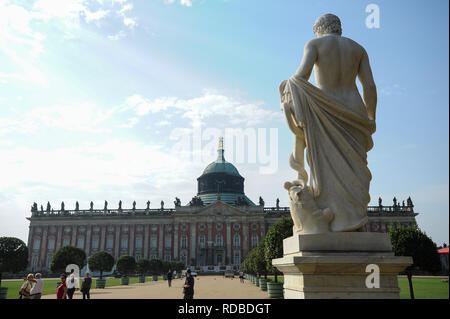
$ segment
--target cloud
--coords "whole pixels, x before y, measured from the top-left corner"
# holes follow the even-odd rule
[[[108,39],[115,41],[119,40],[125,37],[126,35],[126,33],[122,30],[117,33],[118,34],[112,35],[108,35]]]
[[[226,123],[229,125],[243,125],[252,126],[264,123],[269,119],[277,120],[282,118],[280,112],[276,112],[263,108],[263,102],[249,102],[245,101],[208,90],[205,90],[201,96],[188,99],[183,99],[175,97],[162,97],[151,100],[138,94],[129,97],[126,100],[122,110],[134,110],[135,114],[139,116],[143,116],[150,113],[173,112],[180,114],[182,118],[187,118],[192,126],[199,126],[203,125],[205,120],[210,120],[220,118],[222,124]]]
[[[193,1],[191,0],[178,0],[179,4],[183,6],[192,7]],[[172,4],[173,4],[177,1],[175,0],[164,0],[164,3],[169,5]]]

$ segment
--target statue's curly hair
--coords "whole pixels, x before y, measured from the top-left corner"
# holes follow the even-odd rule
[[[336,15],[332,14],[326,14],[321,16],[316,20],[314,24],[313,29],[315,35],[318,36],[326,34],[331,34],[333,33],[341,35],[342,33],[341,21],[340,20]]]

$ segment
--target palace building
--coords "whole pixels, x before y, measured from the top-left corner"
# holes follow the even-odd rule
[[[66,209],[63,202],[58,210],[52,209],[49,202],[45,211],[42,204],[40,210],[35,202],[31,209],[28,243],[30,260],[29,270],[34,271],[48,271],[54,253],[63,246],[72,245],[83,249],[88,257],[101,250],[109,251],[116,259],[122,255],[131,255],[138,259],[142,258],[180,261],[200,271],[231,269],[237,269],[250,250],[263,240],[270,226],[283,217],[290,215],[289,207],[279,207],[278,202],[276,207],[266,207],[261,197],[257,205],[244,194],[244,179],[235,166],[225,160],[222,139],[220,139],[217,160],[208,165],[198,179],[198,194],[184,207],[177,197],[172,208],[165,208],[163,201],[160,208],[150,208],[150,201],[144,209],[137,209],[135,201],[131,209],[122,208],[121,200],[118,208],[109,208],[106,200],[103,209],[94,209],[92,201],[89,209],[80,209],[78,203],[74,210]],[[416,224],[414,207],[410,198],[401,204],[394,198],[394,206],[383,206],[380,198],[378,206],[368,207],[369,222],[366,226],[366,231],[385,232],[392,226],[408,226]]]

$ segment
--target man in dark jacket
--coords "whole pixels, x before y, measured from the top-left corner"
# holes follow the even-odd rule
[[[173,272],[169,269],[168,273],[167,274],[168,286],[171,287],[171,283],[173,276]]]
[[[193,299],[194,291],[194,279],[191,274],[191,270],[189,269],[187,269],[186,274],[186,278],[184,286],[184,291],[183,289],[184,295],[184,299]]]
[[[90,291],[92,283],[92,279],[87,271],[83,280],[82,285],[80,291],[81,291],[83,295],[83,299],[90,299]]]

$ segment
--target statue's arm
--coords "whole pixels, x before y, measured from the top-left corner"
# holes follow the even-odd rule
[[[360,63],[358,74],[359,81],[361,82],[363,89],[363,97],[364,101],[368,114],[368,115],[371,120],[375,120],[376,116],[377,95],[376,86],[373,77],[369,61],[369,58],[366,51],[363,48],[363,54]]]
[[[308,80],[309,79],[313,69],[315,61],[316,61],[317,57],[317,50],[315,46],[314,45],[313,41],[310,41],[305,45],[304,52],[301,64],[297,71],[295,75],[296,77],[300,77],[306,80]]]

